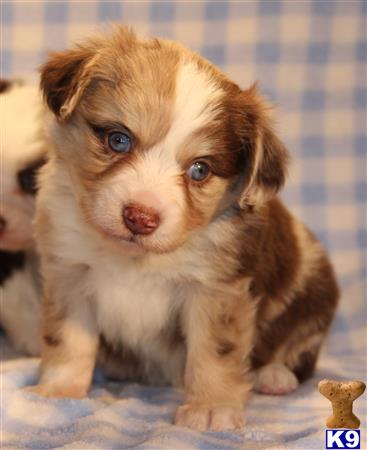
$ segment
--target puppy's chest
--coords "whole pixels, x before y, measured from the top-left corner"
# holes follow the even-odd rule
[[[97,323],[100,330],[110,342],[121,342],[134,350],[145,349],[147,341],[151,343],[163,335],[169,324],[170,320],[179,306],[179,299],[175,297],[171,282],[159,274],[139,269],[129,264],[116,266],[104,263],[102,267],[92,269],[90,275],[96,287],[96,307]]]

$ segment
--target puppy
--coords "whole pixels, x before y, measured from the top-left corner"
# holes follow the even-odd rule
[[[334,314],[339,294],[333,271],[322,248],[310,232],[288,212],[276,195],[284,182],[288,153],[272,130],[267,106],[254,87],[243,91],[206,60],[175,43],[158,39],[140,41],[130,29],[120,28],[110,36],[91,39],[73,49],[54,54],[42,68],[41,84],[46,101],[56,117],[50,131],[55,148],[42,172],[37,207],[36,230],[44,277],[43,342],[40,382],[30,390],[49,397],[84,397],[89,389],[100,341],[121,357],[120,377],[184,386],[185,400],[175,414],[175,424],[202,430],[236,429],[244,426],[243,409],[255,380],[258,391],[274,394],[286,394],[312,374],[319,350]]]
[[[36,173],[45,160],[45,150],[42,135],[42,100],[37,86],[32,86],[15,81],[0,80],[0,92],[4,114],[2,118],[2,135],[1,144],[2,166],[1,174],[2,190],[0,221],[0,275],[1,297],[0,323],[14,346],[18,350],[33,355],[40,354],[40,342],[39,327],[41,288],[40,283],[38,258],[35,253],[32,226],[36,189]]]

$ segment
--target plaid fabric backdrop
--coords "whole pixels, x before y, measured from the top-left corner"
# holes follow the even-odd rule
[[[162,37],[178,40],[211,60],[244,88],[258,79],[262,93],[276,105],[275,116],[279,133],[289,149],[293,158],[288,183],[283,193],[284,200],[295,213],[302,218],[319,237],[331,253],[344,293],[337,319],[334,325],[334,343],[330,347],[331,353],[337,356],[360,349],[360,342],[365,339],[366,307],[367,244],[366,211],[367,188],[366,173],[366,109],[367,103],[366,70],[367,47],[366,36],[366,17],[367,3],[363,1],[302,1],[185,1],[169,2],[147,1],[71,1],[23,2],[14,0],[1,2],[1,76],[34,76],[36,67],[45,59],[48,51],[62,49],[75,40],[96,30],[107,29],[110,22],[120,22],[132,25],[141,35]],[[364,364],[359,373],[365,372]]]

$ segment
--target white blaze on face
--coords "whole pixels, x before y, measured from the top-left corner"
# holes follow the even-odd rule
[[[209,124],[213,120],[216,113],[215,109],[218,101],[223,95],[223,91],[211,80],[206,72],[200,71],[193,62],[184,62],[178,70],[176,81],[174,106],[172,116],[172,123],[167,134],[163,140],[147,151],[134,169],[136,174],[136,183],[128,185],[132,202],[140,196],[140,190],[148,191],[158,199],[161,206],[165,211],[166,216],[170,216],[169,209],[174,208],[174,204],[181,205],[184,198],[181,185],[177,181],[178,177],[182,175],[183,169],[178,163],[177,153],[180,146],[193,132]],[[155,207],[155,205],[144,202],[145,206]]]
[[[183,168],[179,165],[177,155],[180,145],[195,131],[211,123],[216,113],[215,109],[219,100],[223,95],[222,89],[211,80],[208,73],[199,69],[194,62],[184,62],[178,70],[176,77],[175,98],[173,103],[172,122],[167,135],[157,144],[149,149],[136,160],[133,165],[123,168],[102,187],[96,202],[95,216],[100,224],[108,222],[110,227],[113,222],[122,229],[121,216],[123,207],[133,202],[156,210],[161,215],[161,225],[153,234],[145,239],[158,239],[167,240],[174,239],[185,219],[185,195],[180,178],[183,174]]]
[[[167,148],[175,149],[188,135],[208,124],[213,120],[215,113],[214,109],[218,101],[223,95],[222,89],[210,78],[208,73],[198,68],[193,62],[185,62],[179,69],[177,73],[173,119],[169,132],[165,139]]]

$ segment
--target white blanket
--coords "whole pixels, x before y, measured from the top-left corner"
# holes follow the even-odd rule
[[[325,449],[325,422],[331,411],[331,403],[318,393],[317,382],[322,378],[345,379],[366,379],[364,310],[348,315],[348,295],[361,297],[363,287],[354,285],[347,290],[331,335],[321,357],[315,376],[292,394],[284,397],[253,395],[248,406],[246,427],[241,433],[201,433],[171,425],[175,409],[183,399],[180,391],[169,388],[157,388],[138,385],[106,382],[101,374],[96,374],[93,387],[85,400],[48,400],[22,391],[22,387],[36,382],[38,359],[20,357],[14,354],[2,339],[1,388],[1,449],[194,449],[299,449]],[[362,421],[362,431],[366,424],[366,400],[362,397],[355,403],[355,412]]]

